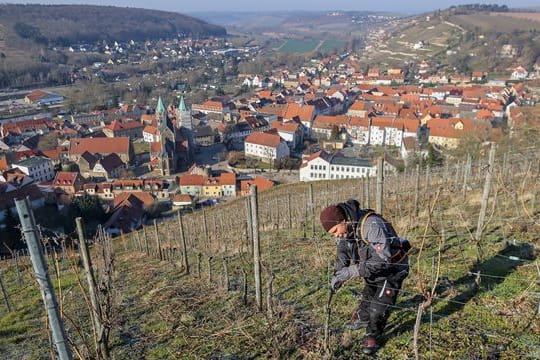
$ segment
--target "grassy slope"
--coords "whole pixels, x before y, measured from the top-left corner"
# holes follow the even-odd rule
[[[328,264],[333,261],[334,243],[316,225],[314,239],[305,239],[304,231],[310,236],[311,223],[307,222],[305,231],[297,221],[295,229],[263,231],[262,238],[263,285],[267,282],[269,272],[274,276],[274,316],[270,319],[254,310],[254,294],[249,250],[242,256],[234,256],[229,260],[230,293],[223,289],[221,256],[214,254],[211,284],[207,277],[206,257],[203,257],[201,278],[196,275],[195,254],[191,252],[192,275],[183,275],[178,263],[162,262],[133,251],[125,251],[121,241],[117,242],[117,306],[111,338],[112,354],[119,359],[145,358],[149,359],[268,358],[296,358],[319,359],[323,350],[323,328],[327,296]],[[484,240],[484,260],[479,266],[483,279],[478,287],[470,273],[474,268],[476,252],[467,231],[474,231],[481,192],[481,177],[465,197],[449,188],[439,198],[433,226],[424,227],[427,216],[425,209],[420,211],[419,217],[409,217],[411,198],[400,185],[406,180],[388,178],[386,212],[396,227],[412,241],[416,251],[411,257],[412,269],[386,330],[386,344],[379,354],[380,359],[405,359],[413,356],[413,329],[417,308],[422,299],[417,284],[421,283],[429,288],[432,277],[432,260],[436,261],[442,223],[446,224],[447,240],[441,247],[441,267],[431,326],[429,311],[422,319],[419,347],[421,357],[444,358],[487,358],[491,356],[507,359],[538,358],[540,346],[540,324],[536,314],[538,273],[533,260],[515,261],[508,256],[526,258],[531,246],[539,247],[538,228],[522,211],[535,205],[529,214],[537,219],[539,213],[538,202],[532,206],[532,194],[539,194],[539,183],[530,175],[504,179],[497,173],[493,186],[498,200],[490,204]],[[2,262],[3,278],[15,308],[15,312],[7,313],[5,304],[0,301],[0,352],[11,358],[46,359],[47,334],[44,329],[45,319],[37,289],[26,260],[27,271],[23,273],[23,283],[19,287],[13,264]],[[353,310],[356,295],[362,288],[361,281],[351,281],[333,298],[330,345],[333,358],[358,358],[363,333],[344,330],[343,325]],[[87,309],[68,260],[62,260],[61,285],[69,334],[79,348],[90,332]],[[293,184],[260,194],[262,225],[271,223],[269,214],[280,210],[276,201],[292,194],[292,204],[305,202],[306,184]],[[319,207],[326,199],[344,199],[360,192],[351,180],[314,183]],[[210,222],[237,209],[233,203],[207,212]],[[249,285],[248,307],[243,305],[241,268],[247,272]],[[432,175],[431,203],[442,176]],[[221,241],[235,241],[231,248],[238,247],[238,239],[232,240],[225,234],[219,234]],[[426,240],[423,253],[418,254],[425,230]],[[507,239],[518,239],[517,246],[506,246]],[[186,224],[202,224],[195,218],[187,217]],[[189,239],[190,248],[202,240]],[[525,188],[523,195],[513,192]]]
[[[497,51],[503,43],[516,44],[523,43],[522,37],[527,36],[528,32],[534,29],[538,29],[538,22],[526,19],[518,19],[507,16],[503,16],[478,13],[463,15],[445,15],[444,17],[430,16],[429,20],[424,16],[419,16],[415,18],[408,18],[398,22],[391,35],[384,42],[376,44],[377,50],[369,54],[370,62],[382,62],[386,64],[400,65],[405,61],[418,61],[433,58],[433,57],[445,64],[449,63],[455,55],[446,56],[446,49],[456,50],[459,56],[470,52],[475,53],[476,57],[469,57],[468,61],[472,69],[486,69],[486,64],[492,64],[491,58],[496,58],[501,63],[497,65],[503,69],[512,65],[512,58],[506,62],[497,57]],[[484,41],[479,41],[467,40],[472,32],[486,35]],[[506,40],[500,40],[501,44],[495,45],[489,35],[498,33]],[[423,49],[413,50],[411,45],[421,40],[426,44]],[[490,51],[483,49],[484,42],[490,47],[496,46],[496,50]],[[517,63],[524,63],[531,60],[527,59],[516,59]],[[536,37],[536,44],[540,45],[540,38]],[[517,34],[521,30],[526,34]]]
[[[253,311],[253,287],[250,283],[249,307],[242,305],[240,267],[250,270],[250,262],[237,258],[230,262],[231,292],[223,291],[220,275],[221,261],[213,261],[213,284],[208,283],[204,261],[202,278],[182,275],[177,266],[151,259],[140,254],[119,252],[117,263],[118,318],[112,336],[112,353],[119,359],[147,358],[154,359],[241,357],[246,358],[318,358],[322,350],[322,335],[327,294],[327,262],[333,257],[334,247],[331,240],[301,240],[300,232],[281,230],[263,235],[262,244],[264,269],[271,269],[274,276],[276,314],[272,320]],[[516,266],[517,263],[495,255],[503,245],[499,234],[489,235],[490,248],[481,272],[502,278],[483,279],[479,289],[474,291],[474,277],[466,275],[473,263],[474,250],[466,238],[449,238],[443,257],[442,279],[439,298],[434,307],[434,322],[431,330],[433,357],[438,358],[451,353],[454,358],[477,355],[484,357],[496,350],[504,358],[533,356],[540,346],[540,325],[532,312],[536,299],[525,289],[538,276],[533,266]],[[47,341],[41,304],[36,285],[18,292],[12,267],[4,276],[17,310],[7,315],[2,305],[0,351],[13,357],[42,358]],[[412,353],[412,330],[419,300],[414,269],[393,312],[387,332],[387,344],[380,354],[383,359],[403,359]],[[335,296],[331,320],[333,357],[348,358],[358,356],[362,332],[351,332],[343,329],[343,324],[350,315],[356,294],[361,288],[360,282],[351,282]],[[87,316],[74,275],[64,275],[62,282],[66,312],[79,326],[88,329]],[[428,354],[429,315],[425,315],[423,321],[420,343],[421,354]],[[429,274],[430,258],[436,254],[434,242],[422,257],[422,266]],[[80,343],[80,338],[68,321],[68,332]],[[517,249],[503,254],[521,256]]]

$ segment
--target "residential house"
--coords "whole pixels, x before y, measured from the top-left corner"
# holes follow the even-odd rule
[[[6,211],[10,211],[15,217],[17,213],[15,203],[15,199],[23,199],[28,197],[33,209],[39,208],[45,206],[45,197],[38,187],[29,176],[25,174],[19,169],[11,169],[2,173],[0,177],[0,221],[4,221],[6,215]]]
[[[219,182],[221,186],[221,192],[222,196],[227,197],[235,197],[236,195],[236,174],[232,173],[221,173],[220,177],[219,178]]]
[[[357,117],[350,117],[346,125],[346,129],[348,136],[352,143],[360,144],[365,145],[369,143],[370,137],[370,119],[366,117],[367,118]]]
[[[219,179],[220,178],[213,177],[210,177],[206,178],[202,188],[202,191],[201,196],[204,197],[210,197],[217,198],[221,197],[222,193],[221,186]]]
[[[161,201],[169,199],[169,192],[168,194],[167,184],[164,180],[158,179],[116,179],[111,183],[113,187],[113,192],[116,196],[128,192],[146,193],[151,194],[153,198]]]
[[[110,183],[87,183],[83,185],[83,191],[87,194],[93,196],[98,196],[102,201],[106,203],[113,202],[115,195],[113,192],[113,185]]]
[[[432,119],[427,124],[429,131],[429,142],[447,148],[456,148],[461,140],[465,138],[475,139],[477,141],[486,141],[491,140],[494,135],[495,137],[494,130],[489,122],[472,120],[473,119],[461,118],[452,118],[448,119]]]
[[[206,177],[202,175],[184,175],[179,177],[179,186],[181,194],[188,194],[196,197],[201,196],[205,182]]]
[[[246,196],[250,195],[250,189],[251,185],[253,185],[257,186],[257,190],[259,193],[270,189],[274,187],[275,185],[276,184],[272,181],[261,177],[255,177],[254,179],[248,180],[241,180],[240,185],[240,195],[242,196]]]
[[[290,156],[290,151],[285,141],[283,141],[279,135],[280,134],[267,132],[261,133],[257,132],[248,136],[245,141],[245,155],[261,159],[262,161],[271,163],[277,160],[280,160],[286,157]]]
[[[124,122],[119,120],[115,120],[110,124],[105,126],[102,130],[105,135],[110,138],[127,137],[131,139],[131,140],[135,140],[143,137],[143,131],[144,125],[139,122],[135,121],[128,121]]]
[[[193,198],[191,195],[187,194],[175,194],[172,198],[172,205],[175,207],[184,208],[182,207],[187,207],[193,205]]]
[[[201,146],[210,146],[214,144],[215,142],[215,136],[216,136],[213,130],[210,125],[206,125],[204,126],[199,126],[194,129],[193,137],[196,145]]]
[[[371,114],[372,108],[372,106],[369,102],[361,100],[356,100],[347,111],[346,115],[353,117],[358,117],[363,118],[367,117],[370,112]]]
[[[53,189],[58,193],[70,195],[74,195],[80,191],[83,190],[83,186],[85,182],[82,176],[77,172],[57,172],[52,184]]]
[[[222,138],[224,142],[230,141],[244,141],[246,137],[248,137],[253,131],[252,127],[246,121],[242,121],[235,124],[230,124],[224,127],[222,131]]]
[[[142,226],[145,216],[145,201],[140,198],[137,193],[126,193],[126,194],[115,199],[114,206],[111,210],[112,214],[105,224],[103,224],[105,231],[112,235],[118,235],[122,233],[127,233]]]
[[[326,115],[319,115],[313,120],[312,131],[313,136],[316,134],[326,139],[330,139],[333,130],[337,128],[339,132],[346,127],[349,120],[347,116],[343,115],[328,116]]]
[[[270,125],[266,118],[262,115],[259,114],[255,115],[250,115],[245,117],[244,121],[248,123],[252,130],[252,132],[262,132],[270,130]]]
[[[126,168],[126,164],[122,161],[118,155],[114,153],[112,153],[97,160],[92,170],[92,176],[98,177],[102,177],[108,180],[115,178],[118,178],[122,176],[122,171]]]
[[[230,106],[225,102],[212,100],[208,100],[202,104],[192,104],[192,112],[199,112],[207,114],[216,114],[222,116],[231,112]]]
[[[272,129],[277,131],[279,135],[287,144],[291,150],[293,150],[302,145],[304,140],[304,134],[303,125],[298,122],[273,122],[272,125]]]
[[[52,162],[49,158],[42,156],[33,156],[13,164],[12,163],[12,167],[20,169],[24,173],[29,176],[37,182],[42,182],[49,181],[53,179],[55,175]]]
[[[129,137],[120,137],[118,138],[85,138],[71,139],[69,147],[69,157],[71,161],[77,162],[83,153],[88,152],[92,154],[98,153],[104,155],[115,153],[119,156],[122,161],[129,164],[133,157],[133,149]]]
[[[45,92],[41,90],[35,90],[28,94],[24,99],[25,103],[41,105],[42,106],[47,106],[57,104],[63,102],[65,98],[62,96],[57,94]]]
[[[311,105],[306,105],[294,103],[289,103],[286,108],[283,114],[283,122],[292,121],[298,119],[303,124],[306,135],[310,137],[312,124],[315,117],[315,107]]]
[[[513,71],[510,77],[511,80],[523,80],[527,78],[528,74],[527,70],[526,70],[521,66],[517,66]]]
[[[487,73],[483,71],[480,71],[476,70],[478,71],[473,71],[471,77],[471,81],[483,81],[486,77]],[[453,80],[455,76],[452,76],[452,78]]]
[[[335,154],[330,154],[323,150],[313,154],[304,161],[300,169],[300,181],[327,180],[336,179],[353,178],[370,177],[376,175],[376,167],[372,164],[371,160],[354,157],[346,157],[339,153]]]
[[[150,125],[146,125],[148,126],[145,126],[142,133],[143,139],[146,142],[155,142],[159,141],[158,133],[158,129],[154,126]]]

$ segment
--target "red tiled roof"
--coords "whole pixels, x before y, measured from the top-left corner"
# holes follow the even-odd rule
[[[93,154],[98,153],[104,154],[113,153],[129,153],[130,142],[129,137],[118,137],[114,138],[86,138],[70,139],[70,154],[75,154],[79,155],[87,151]]]
[[[115,131],[126,130],[140,128],[144,126],[141,123],[132,121],[130,122],[121,122],[117,120],[115,120],[110,124],[104,127],[110,130]]]
[[[150,145],[150,152],[153,153],[158,153],[162,151],[162,143],[158,141],[159,142],[151,142]]]
[[[334,126],[343,126],[347,124],[349,120],[347,116],[343,115],[332,116],[326,115],[320,115],[316,116],[313,123],[313,127],[316,128],[330,128]]]
[[[114,207],[116,207],[120,205],[126,201],[126,200],[130,201],[134,198],[141,202],[142,203],[144,207],[150,206],[155,200],[155,199],[152,194],[151,194],[147,192],[125,192],[118,194],[114,199]]]
[[[191,203],[192,201],[192,197],[188,194],[175,194],[172,199],[173,202],[180,203]]]
[[[258,191],[263,191],[267,190],[271,188],[276,184],[270,180],[260,177],[256,177],[252,180],[245,180],[241,181],[241,188],[242,192],[246,192],[250,190],[249,189],[250,185],[256,185]]]
[[[156,127],[149,125],[143,129],[143,132],[153,135],[156,135],[158,131],[158,129]]]
[[[369,118],[367,117],[361,118],[363,117],[350,117],[349,120],[349,126],[364,127],[366,127],[366,129],[369,125]]]
[[[146,123],[148,123],[153,124],[156,120],[156,116],[154,115],[148,114],[145,114],[141,115],[141,122]]]
[[[279,131],[288,132],[292,133],[296,132],[299,126],[299,124],[292,122],[281,123],[281,122],[276,121],[272,123],[272,129],[275,129]]]
[[[58,172],[53,182],[53,186],[73,186],[79,174],[78,172]]]
[[[10,168],[9,167],[9,166],[6,159],[5,158],[1,159],[0,157],[0,171],[4,171]]]
[[[220,185],[235,185],[236,183],[236,175],[233,173],[222,173],[219,179]]]
[[[371,106],[368,102],[359,100],[354,102],[349,109],[349,110],[358,111],[362,111],[371,108]]]
[[[47,150],[41,150],[42,154],[52,160],[59,160],[61,155],[61,154],[65,152],[62,148],[55,148],[57,149]]]
[[[33,91],[26,96],[29,100],[33,102],[45,97],[49,95],[48,93],[41,90],[36,90],[34,91]]]
[[[483,109],[476,111],[476,118],[479,119],[485,119],[483,120],[493,119],[494,117],[493,113],[489,110]]]
[[[277,148],[281,142],[281,137],[276,134],[265,132],[255,132],[250,135],[246,138],[245,143],[249,143],[261,145],[268,147]]]
[[[486,140],[489,136],[490,131],[492,127],[489,122],[480,122],[465,118],[451,118],[449,119],[431,119],[427,124],[430,132],[430,136],[450,138],[460,138],[466,136],[479,136],[482,140]],[[460,122],[463,126],[463,129],[458,129],[457,126]]]
[[[201,175],[184,175],[180,177],[179,181],[179,185],[182,186],[203,186],[205,183],[205,177]]]
[[[315,108],[311,105],[305,105],[301,106],[295,103],[289,103],[283,117],[285,119],[291,119],[297,116],[299,117],[301,121],[310,121],[313,117]]]

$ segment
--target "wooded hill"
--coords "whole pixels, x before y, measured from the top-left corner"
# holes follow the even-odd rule
[[[22,88],[30,86],[60,85],[69,83],[70,69],[73,65],[83,66],[98,62],[105,62],[110,58],[102,53],[92,52],[91,48],[105,40],[110,46],[115,41],[123,43],[133,40],[140,43],[146,40],[171,39],[181,35],[198,37],[226,35],[226,31],[223,27],[209,24],[201,20],[177,13],[142,9],[105,6],[73,5],[11,5],[0,5],[0,87],[13,87]],[[78,54],[67,51],[67,46],[87,44],[88,52]]]
[[[170,38],[183,34],[198,36],[217,35],[225,35],[226,31],[223,27],[212,25],[195,18],[177,13],[153,10],[107,6],[73,5],[20,5],[8,4],[0,6],[0,22],[3,26],[4,38],[16,40],[12,36],[29,39],[41,44],[58,45],[67,46],[74,43],[81,42],[93,43],[101,40],[116,41],[140,41],[164,38]]]

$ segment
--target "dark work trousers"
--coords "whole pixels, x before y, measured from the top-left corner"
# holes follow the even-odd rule
[[[382,335],[392,308],[396,302],[397,296],[403,280],[394,280],[390,279],[376,281],[376,282],[365,279],[365,286],[362,293],[362,300],[357,311],[358,315],[361,320],[368,321],[368,326],[366,330],[366,335],[378,338]]]

